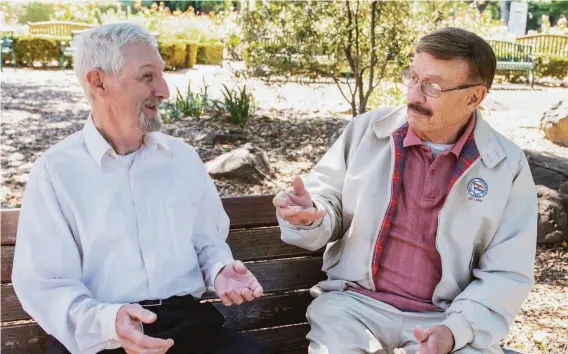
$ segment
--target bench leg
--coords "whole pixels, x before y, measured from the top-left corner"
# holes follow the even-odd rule
[[[60,44],[61,56],[60,61],[61,67],[61,71],[64,72],[65,58],[64,50],[65,44],[66,43],[62,41]]]

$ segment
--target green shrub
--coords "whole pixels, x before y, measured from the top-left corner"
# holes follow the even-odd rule
[[[564,57],[543,55],[540,55],[535,58],[535,71],[537,77],[552,77],[556,78],[561,79],[568,77],[568,57]]]
[[[223,60],[224,45],[219,43],[215,44],[216,43],[200,43],[198,47],[197,54],[197,64],[214,65],[221,65]]]
[[[45,66],[49,65],[53,61],[60,62],[61,54],[61,41],[69,42],[70,38],[64,37],[55,37],[45,38],[26,36],[15,36],[14,41],[14,47],[17,61],[17,65],[30,67],[33,66],[34,62],[38,62]],[[71,64],[69,60],[67,64]]]
[[[187,67],[191,68],[195,66],[197,62],[198,44],[194,42],[190,43],[188,43],[186,49],[186,63]]]
[[[166,68],[174,70],[187,67],[188,62],[186,58],[187,56],[186,49],[187,45],[182,42],[172,42],[170,43],[160,43],[159,47],[159,51],[162,58],[166,63]]]
[[[229,114],[230,122],[241,127],[245,126],[249,118],[254,112],[255,109],[254,104],[254,100],[251,94],[247,93],[245,85],[242,89],[234,90],[236,89],[229,90],[224,84],[222,92],[224,97],[223,101],[213,101],[214,105],[222,112],[225,112]]]
[[[198,92],[193,92],[191,89],[191,82],[188,83],[187,95],[182,95],[178,88],[175,101],[165,102],[163,113],[164,118],[167,123],[175,121],[183,117],[190,117],[201,118],[207,109],[210,107],[211,101],[208,95],[208,87],[204,80],[204,87]]]

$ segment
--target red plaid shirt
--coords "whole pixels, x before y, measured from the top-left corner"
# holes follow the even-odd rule
[[[442,269],[440,256],[436,248],[436,240],[438,215],[453,184],[479,156],[472,134],[475,124],[475,117],[472,117],[460,138],[450,150],[434,158],[431,151],[406,123],[393,134],[395,146],[395,166],[391,198],[373,255],[373,275],[377,291],[357,290],[362,293],[389,304],[403,311],[421,312],[439,310],[432,302],[432,295],[441,278]]]

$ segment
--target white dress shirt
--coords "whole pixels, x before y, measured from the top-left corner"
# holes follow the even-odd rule
[[[120,347],[114,323],[120,306],[138,301],[190,294],[199,298],[207,289],[212,290],[214,279],[222,267],[234,259],[225,241],[228,235],[229,221],[214,185],[197,153],[182,140],[159,133],[148,133],[140,150],[126,156],[119,156],[98,131],[89,117],[82,131],[76,132],[46,151],[34,164],[27,185],[20,214],[12,278],[16,293],[23,307],[45,331],[58,339],[72,353],[92,353]]]

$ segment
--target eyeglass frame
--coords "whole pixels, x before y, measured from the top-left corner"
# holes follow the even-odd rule
[[[426,93],[423,86],[424,85],[424,81],[419,79],[417,79],[416,83],[420,83],[420,87],[422,92],[427,96],[429,97],[436,98],[440,97],[442,93],[454,91],[461,90],[478,86],[484,86],[481,84],[472,84],[462,85],[454,88],[448,89],[442,89],[440,86],[440,94],[437,96],[433,96],[429,94]],[[411,73],[410,69],[406,69],[401,72],[401,80],[403,84],[404,85],[409,88],[411,88],[415,85],[411,86],[407,85],[404,83],[403,76],[405,72],[411,74]],[[432,82],[428,82],[427,80],[427,83],[439,85],[439,84]]]

